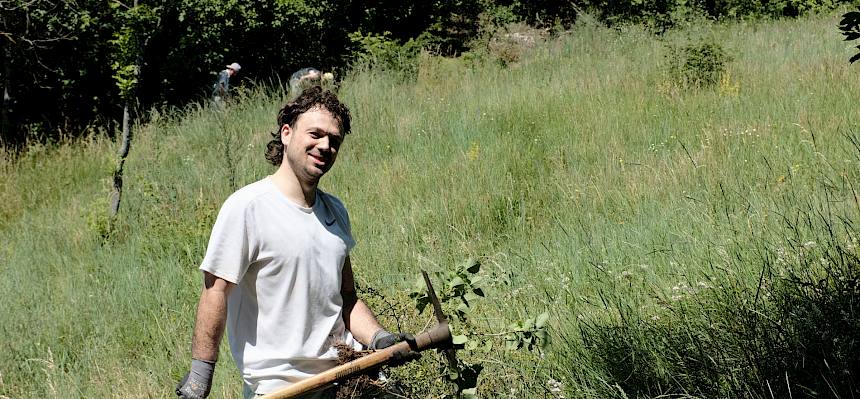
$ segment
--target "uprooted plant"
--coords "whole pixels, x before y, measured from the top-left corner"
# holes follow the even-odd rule
[[[457,387],[454,393],[449,393],[446,397],[472,398],[477,397],[479,378],[484,367],[482,359],[486,359],[496,349],[501,347],[509,351],[538,351],[548,342],[547,323],[550,314],[545,312],[525,320],[511,321],[506,327],[488,326],[493,330],[489,331],[487,326],[478,325],[470,317],[483,298],[489,282],[489,277],[480,273],[481,265],[479,261],[472,259],[467,259],[449,270],[432,273],[436,280],[442,284],[438,286],[439,301],[451,318],[453,334],[452,340],[455,348],[473,356],[457,356],[461,358],[476,358],[476,361],[458,361],[455,366],[441,361],[438,372],[442,379]],[[426,290],[423,279],[419,279],[410,294],[414,301],[418,312],[422,313],[432,301]]]

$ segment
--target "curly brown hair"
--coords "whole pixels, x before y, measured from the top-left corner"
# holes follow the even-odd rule
[[[349,109],[341,103],[335,94],[318,86],[314,86],[305,90],[296,98],[292,101],[287,103],[279,112],[277,120],[279,128],[271,133],[273,138],[267,145],[265,156],[272,165],[279,166],[283,161],[284,147],[280,137],[280,132],[285,124],[295,128],[295,123],[299,116],[312,109],[325,109],[333,115],[339,124],[340,130],[343,135],[349,134],[351,127],[351,118]]]

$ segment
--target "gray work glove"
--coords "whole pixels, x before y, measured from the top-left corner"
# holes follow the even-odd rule
[[[379,329],[373,336],[369,345],[369,349],[374,350],[379,350],[384,349],[402,341],[407,340],[407,334],[394,334],[387,331],[383,329]]]
[[[178,397],[184,399],[202,399],[207,397],[210,391],[215,367],[215,362],[206,360],[192,359],[191,369],[183,378],[177,386],[175,392]]]
[[[385,349],[402,341],[406,341],[409,345],[411,349],[407,352],[397,352],[392,355],[392,360],[388,365],[392,367],[396,367],[421,357],[419,353],[412,350],[412,349],[416,348],[415,338],[410,334],[399,333],[395,334],[391,333],[383,329],[379,329],[374,335],[368,349],[377,350]]]

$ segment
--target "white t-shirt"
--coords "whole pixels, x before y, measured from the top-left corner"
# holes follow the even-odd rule
[[[331,346],[339,341],[359,349],[359,344],[345,328],[342,317],[341,272],[345,259],[355,243],[351,235],[347,211],[338,199],[318,189],[313,208],[304,208],[291,201],[279,191],[269,177],[234,192],[224,203],[215,222],[206,253],[200,269],[236,284],[228,299],[227,331],[232,354],[247,386],[257,393],[267,393],[336,366],[337,350]]]

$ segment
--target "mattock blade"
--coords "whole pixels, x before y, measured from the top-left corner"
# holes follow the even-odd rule
[[[433,288],[432,284],[426,271],[422,270],[421,271],[428,290],[428,295],[433,306],[435,316],[438,323],[447,325],[447,319],[442,310],[441,304]],[[458,364],[453,346],[451,346],[445,349],[442,349],[451,367],[456,368]]]

